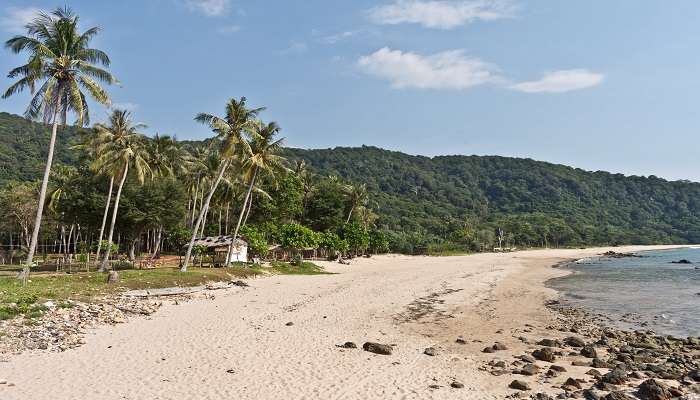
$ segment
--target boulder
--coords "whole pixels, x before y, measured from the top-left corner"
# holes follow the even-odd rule
[[[593,346],[589,345],[585,345],[581,350],[580,354],[585,357],[594,359],[597,358],[597,352],[595,348]]]
[[[570,377],[565,381],[564,385],[573,387],[577,389],[581,389],[582,387],[580,383],[575,379],[571,377]]]
[[[369,352],[381,355],[392,355],[393,348],[389,345],[372,342],[366,342],[363,346],[364,350]]]
[[[551,365],[549,368],[549,369],[554,370],[558,372],[565,372],[567,371],[565,367],[557,365]]]
[[[527,364],[520,370],[520,374],[528,376],[530,376],[534,375],[538,373],[540,369],[537,365],[533,364]]]
[[[688,377],[693,380],[697,382],[700,382],[700,369],[696,369],[688,372]]]
[[[652,379],[648,379],[641,384],[638,388],[637,396],[644,400],[668,400],[674,397],[669,389],[669,387],[663,383]]]
[[[542,361],[550,362],[554,362],[555,361],[555,357],[554,353],[552,349],[548,347],[544,347],[544,348],[533,351],[532,356],[536,359]]]
[[[585,341],[579,337],[571,336],[564,339],[564,343],[572,347],[581,347],[585,346]]]
[[[513,380],[509,385],[508,387],[512,389],[523,391],[527,391],[531,390],[529,384],[523,381],[517,380]]]
[[[617,385],[623,384],[628,381],[627,373],[623,370],[616,368],[603,375],[601,378],[601,382]]]

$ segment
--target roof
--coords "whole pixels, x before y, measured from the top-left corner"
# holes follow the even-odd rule
[[[199,238],[195,239],[194,246],[202,246],[212,248],[227,246],[231,245],[233,239],[232,235],[222,235],[218,236]],[[247,247],[248,243],[242,239],[238,238],[235,243],[236,247],[243,246]]]

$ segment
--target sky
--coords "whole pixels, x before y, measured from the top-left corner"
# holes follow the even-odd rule
[[[203,139],[212,133],[192,119],[199,111],[222,115],[227,99],[246,96],[250,105],[267,107],[261,118],[278,122],[289,146],[311,148],[369,145],[421,155],[470,154],[525,157],[594,170],[700,181],[700,24],[700,1],[603,0],[191,0],[53,1],[0,0],[0,34],[7,38],[23,33],[23,25],[38,11],[67,5],[80,15],[83,30],[96,25],[103,29],[91,45],[107,52],[113,60],[110,68],[122,85],[109,87],[114,106],[132,110],[136,120],[148,124],[147,134],[170,134],[182,139]],[[28,93],[0,101],[0,111],[22,114],[28,102]],[[26,62],[26,56],[1,50],[0,73]],[[92,106],[92,122],[106,119],[108,109]],[[3,91],[13,82],[2,74],[0,80]]]

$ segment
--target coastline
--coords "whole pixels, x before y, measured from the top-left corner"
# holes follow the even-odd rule
[[[684,246],[627,246],[623,247],[567,250],[537,250],[508,253],[432,258],[428,257],[384,256],[355,260],[351,266],[322,263],[334,275],[312,276],[275,276],[250,282],[251,288],[222,291],[177,305],[165,301],[156,314],[114,326],[102,326],[88,332],[83,346],[58,353],[36,351],[24,353],[0,364],[0,394],[3,399],[37,398],[67,399],[81,396],[93,399],[148,398],[160,399],[235,398],[401,398],[412,399],[435,398],[501,399],[519,394],[526,397],[538,393],[561,394],[568,379],[583,380],[571,393],[580,392],[597,383],[589,373],[591,361],[569,346],[553,347],[557,364],[567,371],[549,377],[551,362],[522,360],[543,347],[542,340],[560,341],[571,335],[599,334],[580,316],[567,316],[565,311],[550,309],[559,293],[545,286],[546,280],[568,273],[554,264],[609,251],[634,251]],[[351,340],[361,347],[366,340],[394,346],[392,355],[386,356],[335,346]],[[508,387],[513,380],[522,380],[532,390],[518,391]],[[529,363],[538,367],[534,375],[519,374]],[[505,349],[485,352],[497,342]],[[607,357],[607,349],[599,347],[600,357]],[[580,325],[579,332],[569,332],[574,324]],[[433,356],[424,354],[426,348],[433,348]],[[608,368],[599,368],[602,375]]]

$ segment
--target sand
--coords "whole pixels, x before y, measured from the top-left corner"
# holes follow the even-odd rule
[[[278,276],[250,280],[250,287],[217,292],[211,299],[166,305],[150,318],[137,318],[125,324],[101,327],[87,334],[85,346],[61,353],[31,352],[13,357],[9,362],[0,363],[0,390],[0,400],[152,399],[500,399],[513,392],[507,386],[514,376],[493,376],[479,368],[494,358],[508,360],[527,349],[518,336],[546,337],[555,334],[544,329],[555,317],[542,303],[558,294],[543,285],[547,279],[567,273],[551,266],[561,261],[594,255],[611,249],[599,248],[580,250],[545,250],[449,257],[380,256],[356,260],[349,266],[323,262],[332,275],[304,276]],[[391,356],[374,355],[359,349],[341,349],[335,346],[350,340],[361,346],[367,340],[396,345]],[[510,350],[484,355],[480,349],[497,341],[504,343]],[[634,246],[614,248],[618,252],[662,248]],[[435,347],[439,353],[434,358],[423,354],[426,347]],[[465,385],[462,389],[449,387],[455,380]],[[550,390],[533,381],[533,390]],[[460,336],[467,344],[454,342]]]

